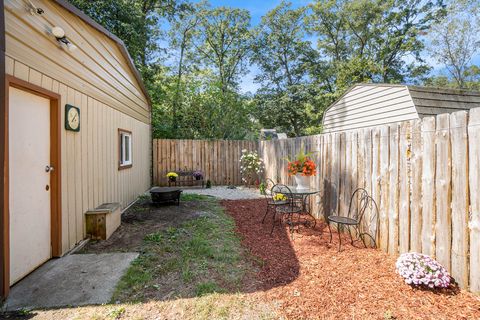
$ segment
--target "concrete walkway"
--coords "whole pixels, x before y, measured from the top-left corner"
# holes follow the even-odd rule
[[[108,253],[106,254],[75,254],[66,256],[62,258],[50,260],[11,288],[10,293],[4,306],[5,311],[24,309],[31,309],[67,306],[74,306],[109,303],[115,288],[118,282],[132,262],[138,255],[138,253]]]

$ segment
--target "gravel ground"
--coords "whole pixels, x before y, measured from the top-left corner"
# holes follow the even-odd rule
[[[234,189],[230,189],[225,186],[217,186],[207,189],[206,188],[202,189],[183,189],[183,193],[188,194],[195,194],[212,196],[220,199],[231,200],[252,199],[263,198],[258,189],[242,187],[237,187]]]

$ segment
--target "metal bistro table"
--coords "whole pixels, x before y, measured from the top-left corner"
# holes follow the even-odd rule
[[[309,227],[313,222],[312,228],[316,227],[316,221],[315,217],[311,214],[310,210],[310,206],[308,202],[309,197],[320,192],[318,189],[312,188],[306,189],[302,188],[298,188],[295,186],[288,186],[294,198],[294,199],[301,200],[302,202],[302,210],[301,215],[306,216],[307,216],[313,221],[306,220],[304,224]]]

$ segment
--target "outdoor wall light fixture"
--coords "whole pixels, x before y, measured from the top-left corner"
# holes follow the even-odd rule
[[[27,2],[28,10],[32,16],[33,15],[37,14],[40,15],[44,13],[44,10],[42,8],[38,8],[33,4],[31,0],[28,0]]]
[[[65,35],[65,31],[60,27],[56,26],[51,29],[51,33],[55,36],[56,40],[62,45],[66,47],[69,51],[74,51],[76,48],[76,46],[67,39]]]

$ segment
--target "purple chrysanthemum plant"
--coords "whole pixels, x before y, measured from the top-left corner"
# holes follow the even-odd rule
[[[192,175],[197,179],[199,179],[203,178],[203,172],[198,170],[196,171],[194,171]]]
[[[396,266],[397,273],[405,279],[405,283],[415,286],[425,286],[431,288],[447,288],[450,284],[451,278],[447,270],[439,263],[430,257],[431,256],[413,252],[411,253],[404,253],[397,259]]]

